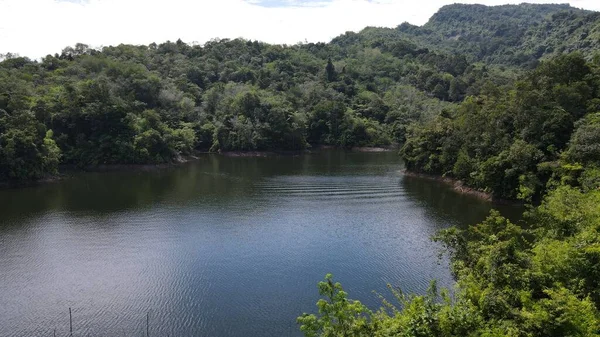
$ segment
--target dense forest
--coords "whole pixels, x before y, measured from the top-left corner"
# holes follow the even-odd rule
[[[83,44],[65,48],[61,53],[34,60],[12,54],[3,55],[0,64],[0,180],[16,182],[39,179],[56,174],[60,164],[85,168],[105,164],[140,164],[172,162],[198,151],[238,151],[257,150],[296,151],[323,145],[343,147],[403,145],[410,126],[435,119],[443,111],[455,110],[458,103],[478,97],[487,89],[513,85],[524,76],[525,70],[554,55],[577,50],[589,61],[598,43],[597,13],[575,9],[566,5],[524,5],[515,6],[452,5],[444,7],[422,28],[404,23],[395,29],[367,28],[358,33],[349,32],[326,43],[312,43],[284,46],[244,40],[214,40],[201,45],[189,45],[181,41],[144,46],[122,45],[97,50]]]
[[[512,6],[451,5],[442,8],[422,28],[405,23],[394,29],[369,27],[358,33],[349,32],[328,42],[281,46],[240,39],[211,41],[201,45],[189,45],[181,41],[143,46],[122,45],[94,49],[82,43],[37,61],[9,54],[0,63],[0,181],[17,182],[35,180],[57,174],[61,164],[84,168],[107,164],[169,163],[199,151],[298,151],[324,145],[340,147],[399,145],[408,171],[452,178],[500,199],[519,200],[532,205],[517,224],[493,212],[486,221],[470,228],[444,230],[436,238],[451,256],[456,283],[455,291],[438,290],[434,283],[426,296],[412,296],[392,287],[393,301],[383,300],[383,307],[374,311],[351,299],[329,274],[319,286],[318,314],[303,314],[298,320],[307,336],[600,336],[600,53],[600,13],[576,9],[566,5],[522,5]]]
[[[18,181],[39,179],[56,173],[60,163],[83,168],[106,164],[139,164],[171,162],[196,151],[299,150],[322,145],[345,147],[402,144],[409,126],[413,123],[431,119],[444,109],[471,96],[477,96],[485,86],[512,84],[516,71],[468,61],[467,57],[451,51],[428,49],[395,30],[369,28],[359,33],[347,33],[328,43],[316,43],[282,46],[243,40],[214,40],[201,45],[188,45],[181,41],[143,46],[122,45],[95,50],[83,44],[65,48],[61,54],[49,55],[39,61],[8,54],[0,65],[0,180]]]
[[[543,63],[510,86],[500,87],[488,86],[478,97],[470,97],[453,109],[446,109],[443,113],[428,121],[410,128],[402,153],[410,170],[448,176],[464,181],[468,185],[493,193],[497,197],[507,199],[522,199],[528,201],[538,201],[549,186],[560,180],[579,180],[581,175],[588,177],[600,175],[592,166],[598,161],[598,146],[600,139],[597,122],[600,109],[600,69],[597,63],[587,63],[581,54],[574,53],[560,56]]]
[[[438,289],[434,282],[425,296],[406,295],[399,289],[390,287],[393,301],[383,299],[382,307],[375,312],[349,296],[330,274],[319,286],[318,314],[304,314],[297,319],[305,336],[600,336],[600,59],[593,51],[598,42],[598,13],[576,10],[565,5],[530,5],[494,7],[456,5],[445,7],[422,28],[405,24],[398,27],[401,35],[426,46],[440,45],[440,52],[464,53],[466,60],[515,71],[510,83],[487,81],[478,91],[453,104],[447,105],[432,117],[416,120],[405,128],[402,155],[409,171],[449,177],[501,199],[520,200],[532,205],[517,224],[494,212],[482,223],[468,228],[452,228],[441,232],[435,238],[450,256],[456,284],[452,292]]]
[[[457,4],[444,7],[430,19],[422,28],[405,23],[397,27],[397,31],[403,36],[427,47],[465,55],[470,62],[482,61],[488,64],[494,64],[524,68],[534,68],[540,59],[546,59],[564,53],[579,51],[585,54],[595,53],[600,47],[600,13],[573,8],[568,5],[546,5],[530,4],[495,6],[491,7],[482,5],[463,5]]]
[[[254,41],[234,40],[213,41],[201,46],[190,46],[180,41],[158,45],[105,47],[100,52],[81,44],[64,50],[61,55],[47,56],[39,62],[20,57],[9,58],[0,64],[0,178],[15,180],[37,179],[56,172],[57,164],[69,164],[84,167],[106,164],[135,164],[168,162],[197,151],[268,150],[301,150],[311,146],[330,145],[343,147],[388,145],[403,142],[406,128],[410,122],[433,116],[452,101],[460,101],[467,95],[478,94],[478,89],[490,80],[482,67],[468,64],[463,57],[417,49],[413,44],[404,45],[402,39],[389,39],[384,43],[367,39],[364,43],[347,45],[343,40],[329,44],[310,44],[287,47],[268,45]],[[394,55],[391,48],[404,48],[402,53]],[[498,74],[494,81],[508,81]]]

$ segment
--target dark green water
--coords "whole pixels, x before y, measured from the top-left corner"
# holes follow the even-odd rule
[[[424,293],[431,278],[446,286],[453,284],[446,261],[437,259],[438,247],[428,239],[438,230],[451,225],[467,225],[483,220],[492,206],[475,198],[457,194],[440,183],[401,176],[402,163],[395,153],[350,153],[330,151],[311,155],[262,158],[204,156],[198,161],[174,168],[137,172],[85,173],[60,182],[40,186],[0,191],[0,336],[51,336],[56,327],[58,336],[68,336],[69,324],[68,308],[72,306],[74,336],[142,336],[146,330],[146,313],[150,312],[150,336],[300,336],[295,318],[304,311],[314,312],[318,296],[316,284],[327,273],[333,273],[352,297],[377,308],[380,302],[373,290],[388,296],[386,284],[390,283],[410,292]],[[513,213],[520,210],[507,208],[504,212]]]

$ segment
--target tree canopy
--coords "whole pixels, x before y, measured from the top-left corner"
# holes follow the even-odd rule
[[[512,86],[522,76],[523,70],[552,55],[577,49],[588,62],[594,57],[597,13],[575,9],[566,5],[524,5],[514,6],[451,5],[442,8],[423,28],[402,24],[397,29],[367,28],[358,33],[349,32],[326,43],[308,43],[289,46],[273,45],[247,40],[213,40],[201,45],[189,45],[180,40],[145,46],[121,45],[95,49],[80,43],[37,61],[11,53],[3,55],[0,65],[0,154],[0,180],[36,179],[56,173],[58,163],[86,167],[102,164],[168,163],[196,151],[298,150],[321,145],[345,147],[403,144],[412,125],[435,120],[442,111],[456,111],[456,104],[482,95],[486,88]],[[582,91],[585,83],[590,89],[590,79],[583,79],[590,66],[583,63],[574,76],[580,83],[576,85],[566,78],[565,88],[555,88],[564,100],[587,99],[596,93]],[[575,114],[582,114],[589,107],[570,106]],[[551,130],[558,137],[565,137],[560,130]],[[557,112],[552,118],[570,118]],[[540,54],[538,44],[548,44]],[[516,50],[527,52],[523,56],[517,55]]]

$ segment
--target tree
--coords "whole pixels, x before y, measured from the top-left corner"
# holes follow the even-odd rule
[[[319,309],[319,316],[312,314],[304,314],[297,319],[298,323],[302,325],[300,328],[307,337],[348,337],[373,336],[373,328],[370,323],[370,317],[372,314],[360,301],[349,300],[340,283],[333,282],[333,275],[327,274],[324,282],[319,282],[318,287],[320,295],[324,297],[317,302],[317,306]]]
[[[337,74],[335,68],[335,67],[332,62],[331,58],[329,58],[325,69],[326,74],[326,78],[328,82],[332,82],[336,80],[337,78]]]
[[[577,162],[588,165],[593,164],[600,165],[600,113],[595,113],[587,116],[577,123],[577,127],[572,137],[565,155],[570,161]]]

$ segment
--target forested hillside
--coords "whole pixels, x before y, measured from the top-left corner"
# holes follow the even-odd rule
[[[481,62],[526,68],[534,68],[538,60],[569,52],[578,51],[591,57],[600,46],[600,13],[573,8],[568,5],[543,5],[525,4],[488,7],[483,5],[461,5],[457,4],[444,7],[430,19],[428,23],[421,27],[414,26],[406,23],[398,26],[397,31],[401,36],[433,49],[442,49],[449,52],[463,54],[472,62]]]
[[[347,146],[380,146],[403,142],[407,126],[412,122],[431,118],[453,102],[461,101],[468,95],[477,95],[486,82],[507,83],[509,79],[466,62],[465,57],[421,49],[397,36],[384,39],[361,34],[361,41],[348,41],[342,37],[329,44],[278,46],[243,40],[215,40],[200,46],[190,46],[180,41],[146,46],[123,45],[95,50],[82,44],[67,48],[59,55],[49,55],[38,62],[21,57],[10,58],[0,63],[0,179],[20,180],[37,179],[55,173],[60,163],[86,167],[102,164],[132,164],[169,162],[195,151],[298,150],[320,145]]]
[[[586,165],[596,161],[600,136],[595,128],[596,113],[600,111],[600,69],[596,63],[587,63],[581,54],[567,54],[545,62],[509,87],[501,88],[490,86],[479,97],[469,97],[453,110],[448,110],[427,122],[412,127],[402,151],[408,170],[448,176],[464,181],[467,185],[493,193],[497,198],[537,201],[557,176],[581,173]]]
[[[189,45],[181,41],[143,46],[122,45],[94,50],[83,44],[65,48],[61,54],[49,55],[38,61],[9,54],[0,65],[0,180],[33,180],[57,173],[58,164],[91,167],[102,164],[137,164],[170,162],[196,151],[298,150],[321,145],[345,147],[404,144],[408,127],[415,122],[426,122],[469,97],[477,97],[489,87],[509,86],[520,76],[521,68],[546,53],[515,59],[504,59],[510,48],[526,51],[524,41],[536,46],[550,40],[561,45],[553,49],[557,52],[578,48],[562,35],[586,30],[589,43],[583,53],[588,59],[595,42],[595,14],[560,5],[527,5],[494,7],[454,5],[442,8],[424,27],[400,26],[396,29],[368,28],[359,33],[347,33],[328,43],[281,46],[243,40],[215,40],[202,45]],[[487,48],[482,43],[497,39],[502,47]],[[544,38],[529,33],[534,28],[544,32]],[[486,49],[484,53],[475,57],[476,46]],[[501,68],[496,63],[516,65]],[[566,27],[577,24],[577,30]]]

